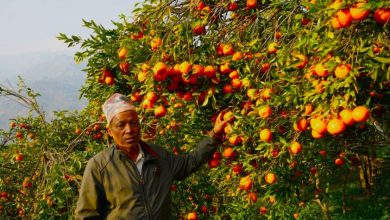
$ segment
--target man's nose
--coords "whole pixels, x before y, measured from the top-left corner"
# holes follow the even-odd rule
[[[129,124],[126,124],[125,128],[125,132],[128,133],[132,133],[132,130],[135,128],[133,127],[128,123]]]

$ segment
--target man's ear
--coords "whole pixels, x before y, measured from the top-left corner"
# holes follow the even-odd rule
[[[109,135],[110,137],[114,136],[112,134],[112,131],[110,125],[106,125],[108,126],[106,127]]]

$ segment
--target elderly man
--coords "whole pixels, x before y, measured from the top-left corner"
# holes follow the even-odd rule
[[[80,193],[75,215],[77,219],[171,219],[171,205],[170,186],[174,180],[182,180],[197,169],[209,159],[220,143],[219,136],[227,122],[222,119],[223,111],[218,115],[214,127],[192,152],[186,155],[175,156],[156,145],[146,143],[141,140],[141,133],[140,124],[135,107],[126,96],[116,93],[107,100],[102,107],[108,123],[108,134],[113,138],[115,145],[109,147],[96,155],[88,161],[81,184]]]

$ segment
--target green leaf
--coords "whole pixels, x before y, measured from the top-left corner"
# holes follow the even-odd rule
[[[373,59],[381,63],[383,63],[390,64],[390,58],[380,57],[374,57]]]

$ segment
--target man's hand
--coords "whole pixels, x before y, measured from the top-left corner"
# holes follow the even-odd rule
[[[214,126],[211,132],[214,137],[219,137],[221,136],[225,126],[226,126],[227,123],[234,119],[233,115],[232,115],[228,117],[224,117],[225,113],[229,112],[229,108],[222,110],[218,115],[215,122]]]

